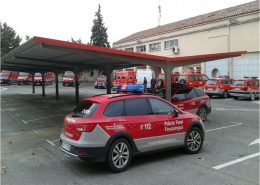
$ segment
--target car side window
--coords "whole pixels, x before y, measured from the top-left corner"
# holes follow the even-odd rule
[[[204,96],[205,95],[204,91],[203,91],[200,89],[196,89],[198,88],[194,89],[198,96],[199,97]]]
[[[196,81],[196,76],[192,75],[189,77],[190,81]]]
[[[105,116],[110,117],[123,116],[124,106],[124,102],[122,101],[115,101],[117,102],[113,102],[108,105],[105,110],[104,113]]]
[[[226,80],[222,80],[221,83],[222,84],[227,84],[227,81]]]
[[[232,80],[227,80],[227,84],[232,84],[233,83]]]
[[[146,99],[144,98],[136,98],[138,99],[133,99],[125,100],[125,105],[126,115],[129,116],[146,115],[152,114],[151,113],[151,111],[148,103]]]
[[[174,98],[172,99],[177,98],[178,100],[182,100],[186,98],[185,93],[187,93],[183,90],[178,91],[172,98]]]
[[[206,75],[202,75],[202,80],[207,81],[209,79]]]
[[[253,85],[255,86],[259,86],[259,81],[254,81]]]
[[[253,85],[253,81],[248,81],[247,84],[248,86],[252,86]]]
[[[153,98],[149,98],[150,103],[152,108],[153,113],[156,114],[170,114],[174,112],[174,108],[172,106],[165,102],[161,100]]]
[[[186,94],[186,98],[193,98],[198,96],[196,94],[193,88],[192,90],[191,90]]]

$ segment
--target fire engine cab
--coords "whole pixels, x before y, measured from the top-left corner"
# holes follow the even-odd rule
[[[115,90],[117,90],[117,87],[120,85],[132,84],[136,84],[137,80],[136,82],[136,72],[132,71],[117,71],[115,75],[115,79],[113,81],[113,85],[112,89]]]

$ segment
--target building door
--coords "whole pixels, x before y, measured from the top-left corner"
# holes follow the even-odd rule
[[[213,78],[219,77],[219,70],[216,68],[215,67],[212,71],[211,76]]]

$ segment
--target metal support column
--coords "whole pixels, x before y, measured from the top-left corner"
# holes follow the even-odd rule
[[[105,69],[105,73],[107,77],[106,87],[107,91],[107,94],[111,94],[112,82],[112,78],[111,80],[112,74],[112,69],[108,67],[108,68]]]
[[[75,74],[75,97],[76,99],[75,104],[78,105],[79,103],[79,72],[78,68],[75,68],[74,72]]]
[[[45,72],[40,73],[42,74],[42,96],[45,96],[45,77],[44,79]]]
[[[171,63],[167,63],[167,64],[163,66],[163,69],[165,73],[166,85],[165,93],[166,95],[166,100],[171,101],[171,74],[174,67],[173,66]]]
[[[32,73],[32,93],[35,93],[35,82],[34,81],[35,73]]]
[[[58,76],[58,72],[55,72],[55,80],[56,94],[56,100],[59,100],[59,87]]]

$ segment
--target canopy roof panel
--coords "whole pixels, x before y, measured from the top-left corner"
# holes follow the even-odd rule
[[[82,44],[39,37],[34,37],[15,49],[3,57],[1,63],[1,68],[5,69],[23,71],[59,71],[72,70],[76,67],[82,70],[87,69],[103,69],[108,67],[108,66],[114,69],[124,68],[143,65],[148,65],[161,67],[166,63],[170,63],[177,67],[216,60],[225,58],[241,56],[247,52],[243,51],[222,53],[216,53],[212,54],[178,57],[173,58],[139,53],[119,50],[89,45]]]

